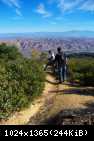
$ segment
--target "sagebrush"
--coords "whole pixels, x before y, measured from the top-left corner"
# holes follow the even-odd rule
[[[6,118],[12,113],[28,106],[31,102],[34,97],[39,95],[42,93],[44,86],[45,76],[42,65],[42,61],[41,63],[33,59],[33,60],[25,58],[19,53],[18,49],[14,46],[0,45],[0,119],[5,118]]]
[[[75,58],[70,58],[69,61],[68,67],[69,65],[68,70],[69,68],[69,80],[72,81],[77,81],[81,84],[79,85],[90,86],[94,86],[94,58],[92,57],[77,58],[73,57]]]

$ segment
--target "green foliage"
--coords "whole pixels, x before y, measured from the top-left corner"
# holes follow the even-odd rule
[[[94,58],[92,57],[86,57],[82,58],[71,58],[69,61],[69,73],[70,73],[69,77],[70,75],[69,79],[72,81],[76,81],[80,82],[81,85],[92,86],[94,86]]]
[[[14,60],[19,58],[23,56],[18,52],[18,49],[14,46],[9,46],[3,43],[3,44],[0,45],[0,58],[2,58],[7,61],[8,60]]]
[[[43,63],[46,64],[48,59],[48,55],[47,52],[42,52],[40,55],[40,61],[41,61],[45,62]]]
[[[22,56],[15,47],[4,46],[0,46],[0,117],[1,119],[4,118],[8,117],[10,114],[23,108],[28,106],[31,102],[34,97],[40,95],[42,92],[44,87],[45,75],[43,71],[42,64],[43,63],[38,62],[35,60],[27,59]]]

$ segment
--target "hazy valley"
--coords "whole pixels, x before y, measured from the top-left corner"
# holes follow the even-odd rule
[[[31,49],[36,49],[40,51],[48,51],[50,49],[54,51],[56,51],[57,47],[61,47],[64,51],[64,52],[69,53],[94,53],[94,38],[59,38],[61,39],[57,38],[48,38],[42,39],[44,38],[37,39],[37,38],[35,39],[22,39],[15,41],[19,44],[21,52],[25,55],[28,56],[26,55],[30,55],[31,51]]]
[[[56,51],[57,47],[63,47],[61,48],[65,51],[63,52],[70,53],[94,53],[94,38],[46,38],[48,37],[44,38],[28,38],[24,37],[26,38],[22,38],[6,39],[1,39],[0,43],[4,43],[4,42],[8,44],[17,44],[15,45],[19,46],[20,51],[26,56],[30,56],[31,54],[31,49],[36,49],[40,51],[48,51],[50,49],[54,51]]]

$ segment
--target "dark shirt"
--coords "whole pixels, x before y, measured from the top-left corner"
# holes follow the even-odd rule
[[[55,57],[55,62],[59,68],[60,65],[61,66],[65,66],[66,64],[66,57],[64,53],[60,52],[61,53],[57,53]]]

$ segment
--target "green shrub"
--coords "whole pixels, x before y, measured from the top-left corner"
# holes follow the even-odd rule
[[[92,86],[94,86],[94,58],[88,57],[84,57],[86,58],[71,58],[69,61],[69,73],[70,73],[69,77],[70,75],[69,80],[72,81],[79,81],[81,85]]]
[[[3,58],[5,60],[14,60],[19,58],[22,57],[22,54],[18,52],[18,49],[14,46],[9,46],[3,43],[3,44],[0,45],[0,58]]]
[[[43,71],[42,64],[43,63],[38,62],[35,60],[27,59],[22,56],[18,51],[17,48],[13,47],[4,46],[0,46],[0,85],[0,119],[8,117],[10,114],[23,108],[28,106],[31,102],[34,97],[40,95],[42,92],[44,87],[45,75]]]

